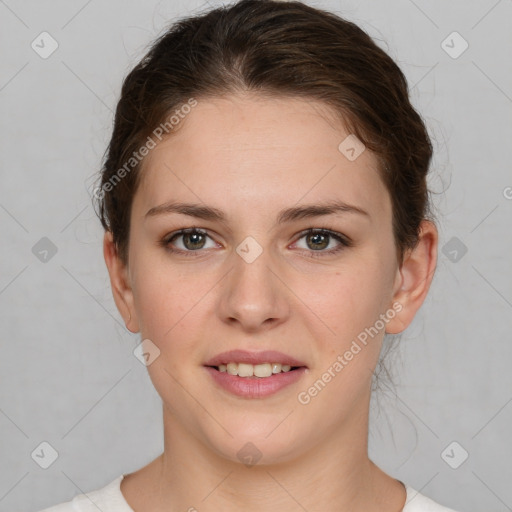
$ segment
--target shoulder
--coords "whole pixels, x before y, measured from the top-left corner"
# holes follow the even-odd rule
[[[452,509],[444,506],[436,502],[424,495],[420,493],[410,486],[406,484],[404,484],[406,488],[407,496],[405,505],[402,512],[457,512]]]
[[[125,475],[121,475],[105,486],[99,489],[75,496],[71,501],[60,503],[38,512],[98,512],[98,510],[107,510],[110,512],[133,512],[124,498],[120,490],[120,483]]]

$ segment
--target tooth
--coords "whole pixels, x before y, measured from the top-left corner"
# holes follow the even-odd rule
[[[265,363],[263,364],[259,364],[254,366],[254,375],[258,377],[268,377],[272,375],[272,369],[270,364],[269,363]]]
[[[280,373],[281,371],[282,365],[279,363],[274,363],[272,366],[272,372],[273,374]]]
[[[240,363],[238,365],[238,376],[243,377],[249,377],[253,376],[255,367],[252,364]]]
[[[227,366],[227,373],[231,375],[238,375],[238,365],[235,363],[228,363]]]
[[[221,364],[217,367],[220,372],[226,372],[231,375],[243,377],[250,377],[254,376],[264,378],[283,372],[288,372],[291,370],[291,366],[278,363],[265,363],[254,365],[246,363],[241,363],[231,362],[226,364]]]

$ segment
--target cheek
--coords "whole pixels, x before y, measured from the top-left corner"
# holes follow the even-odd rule
[[[151,339],[156,345],[167,351],[185,348],[183,341],[194,338],[193,328],[200,324],[208,299],[216,280],[214,272],[195,272],[187,271],[183,265],[171,265],[154,260],[147,260],[138,273],[134,288],[134,299],[142,337]],[[172,343],[179,340],[181,343]]]
[[[315,312],[338,334],[353,335],[355,331],[363,329],[374,322],[387,307],[392,291],[391,267],[377,258],[356,257],[353,262],[346,265],[317,281],[311,281],[308,287],[303,289],[301,295],[307,298],[306,303]]]
[[[330,368],[337,376],[325,397],[331,396],[337,402],[338,393],[346,393],[350,390],[350,395],[358,395],[361,386],[366,387],[378,361],[384,330],[380,316],[387,310],[391,294],[389,268],[379,257],[365,258],[360,257],[358,261],[331,274],[323,287],[309,297],[308,305],[322,319],[321,324],[315,318],[315,325],[319,325],[318,330],[313,332],[319,357],[312,380],[319,378],[318,372],[323,372]],[[307,325],[312,326],[312,321],[306,320]],[[342,356],[341,363],[338,357]]]

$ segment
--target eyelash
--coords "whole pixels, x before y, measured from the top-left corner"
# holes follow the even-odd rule
[[[337,240],[339,244],[336,248],[328,250],[320,250],[316,251],[310,250],[306,250],[309,252],[308,257],[315,258],[319,258],[335,254],[346,248],[354,246],[352,242],[349,238],[342,234],[325,228],[310,228],[300,233],[296,241],[301,239],[308,235],[319,234],[327,235]],[[199,228],[185,228],[170,234],[160,241],[160,245],[164,247],[168,251],[172,253],[184,254],[193,253],[197,253],[199,254],[190,255],[190,257],[199,257],[201,250],[191,251],[190,250],[186,251],[179,249],[175,249],[171,247],[170,243],[180,236],[187,234],[195,233],[210,237],[207,232]]]

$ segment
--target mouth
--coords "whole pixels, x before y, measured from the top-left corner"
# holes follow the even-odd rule
[[[272,395],[285,388],[299,381],[308,372],[308,367],[301,361],[285,354],[275,351],[250,352],[241,350],[234,350],[220,354],[206,362],[204,366],[217,385],[229,392],[242,398],[262,398]]]
[[[225,372],[231,375],[246,378],[267,378],[277,374],[295,371],[302,368],[307,368],[304,366],[294,366],[278,363],[264,363],[255,365],[246,363],[229,362],[229,363],[216,366],[204,365],[220,372]]]
[[[244,350],[233,350],[221,353],[207,361],[204,365],[215,369],[220,372],[225,372],[231,375],[242,377],[253,377],[264,378],[272,375],[294,371],[300,368],[308,368],[302,361],[281,352],[270,350],[266,351],[252,352]]]

